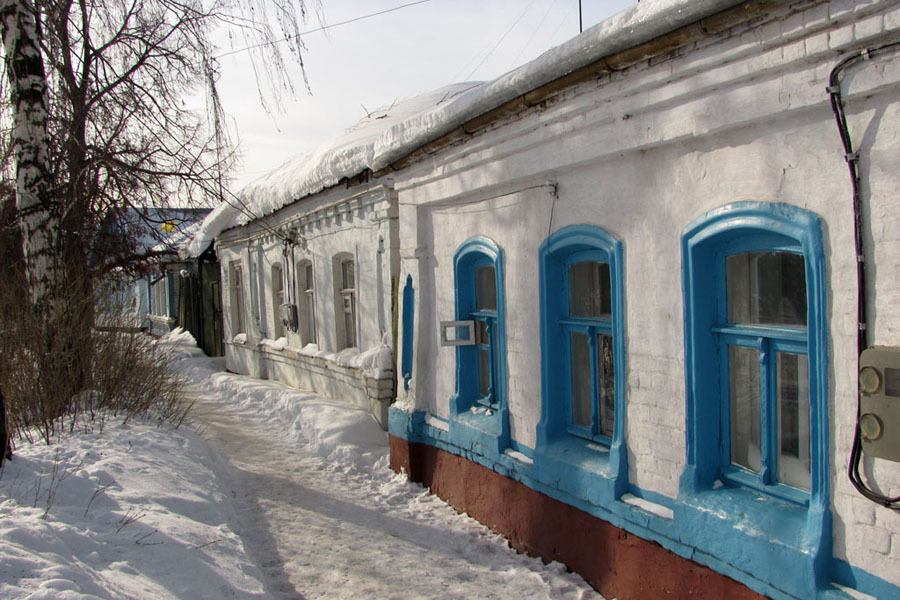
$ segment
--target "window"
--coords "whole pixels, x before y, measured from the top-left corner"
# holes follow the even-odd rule
[[[801,254],[778,251],[756,251],[724,255],[725,281],[723,302],[724,314],[718,315],[715,333],[719,340],[720,356],[727,357],[723,362],[721,387],[723,391],[722,438],[730,442],[723,447],[724,474],[735,478],[770,485],[784,484],[808,491],[810,482],[809,377],[806,320],[807,315],[805,261]]]
[[[284,304],[284,283],[281,264],[274,264],[271,268],[272,302],[273,302],[273,322],[272,339],[278,339],[284,335],[284,329],[281,320],[281,305]]]
[[[690,226],[683,237],[688,411],[688,466],[686,483],[696,489],[708,488],[718,479],[806,505],[811,495],[827,501],[827,438],[824,260],[818,217],[793,206],[749,202],[734,204],[709,214]]]
[[[336,256],[334,260],[336,289],[335,298],[335,307],[338,342],[341,348],[357,347],[356,293],[355,286],[356,273],[354,259],[347,254]]]
[[[316,327],[314,293],[314,278],[312,261],[304,260],[297,263],[298,282],[298,286],[300,290],[300,302],[299,311],[301,343],[304,345],[316,342]]]
[[[594,439],[599,438],[608,443],[613,434],[615,407],[615,390],[613,344],[610,293],[609,264],[601,261],[606,257],[575,252],[567,261],[566,273],[568,294],[566,298],[568,306],[567,314],[558,320],[559,327],[564,331],[569,342],[567,364],[571,377],[568,410],[570,415],[568,420],[569,430],[574,434]]]
[[[455,255],[456,317],[458,321],[470,321],[473,327],[474,339],[472,344],[457,346],[456,413],[463,413],[476,406],[493,414],[505,408],[505,338],[503,323],[501,255],[499,248],[491,241],[485,238],[475,237],[462,244]]]
[[[573,225],[554,233],[543,245],[540,251],[541,280],[543,404],[538,443],[552,444],[567,435],[582,438],[618,449],[624,436],[624,324],[622,294],[622,244],[601,228],[585,225]]]
[[[496,371],[497,357],[496,353],[497,317],[496,277],[495,268],[491,265],[474,268],[475,300],[474,309],[466,316],[474,321],[475,345],[477,352],[476,368],[478,387],[477,402],[491,408],[499,408],[498,396],[495,392],[497,377]]]
[[[168,291],[169,283],[167,275],[161,275],[151,281],[150,288],[151,294],[150,311],[153,316],[167,316],[169,311],[169,304]]]
[[[240,261],[232,261],[229,266],[230,295],[231,311],[231,332],[232,336],[245,332],[244,315],[244,297],[242,275],[242,267]]]
[[[450,400],[450,435],[461,444],[474,449],[481,455],[496,459],[511,445],[506,372],[504,284],[502,252],[498,245],[488,238],[477,236],[464,241],[454,254],[455,320],[463,325],[457,328],[457,338],[461,343],[455,344],[456,364],[455,392]]]

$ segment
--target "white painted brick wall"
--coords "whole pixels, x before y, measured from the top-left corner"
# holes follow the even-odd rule
[[[435,305],[417,305],[417,323],[429,330],[417,333],[416,369],[420,380],[434,379],[432,389],[418,388],[420,405],[445,417],[453,382],[452,351],[421,340],[437,338],[437,320],[453,318],[452,254],[465,238],[480,233],[493,239],[506,251],[509,387],[514,439],[532,447],[541,404],[538,341],[537,247],[552,231],[577,222],[599,225],[625,242],[626,432],[630,482],[645,490],[676,498],[685,454],[685,414],[683,314],[680,236],[686,225],[708,211],[738,200],[787,202],[815,212],[823,218],[829,290],[828,323],[830,455],[835,556],[900,586],[900,516],[860,497],[845,475],[857,404],[855,270],[849,176],[825,90],[830,72],[840,57],[869,41],[900,37],[900,9],[895,2],[849,1],[799,2],[784,6],[766,22],[740,26],[712,41],[703,41],[670,57],[576,86],[561,103],[475,137],[395,175],[401,204],[418,205],[417,227],[401,227],[402,248],[428,247],[427,267],[403,267],[416,274],[417,291],[431,284],[420,275],[433,269],[433,291],[421,290]],[[859,65],[845,80],[847,109],[853,138],[861,150],[864,198],[872,218],[865,235],[871,251],[872,341],[900,347],[900,211],[896,200],[900,184],[900,55]],[[507,208],[489,212],[439,216],[436,204],[490,197],[545,180],[557,181],[560,192],[550,228],[546,205],[534,202],[511,217]],[[866,469],[886,493],[900,494],[900,464],[867,458]]]

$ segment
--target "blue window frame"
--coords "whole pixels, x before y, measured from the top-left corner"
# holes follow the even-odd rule
[[[456,300],[456,320],[473,322],[474,344],[457,346],[457,375],[454,413],[459,414],[478,406],[495,414],[506,409],[505,330],[502,255],[500,249],[493,241],[480,236],[469,239],[460,246],[454,257],[454,269]]]
[[[756,236],[749,236],[750,245],[742,248],[729,248],[717,258],[718,316],[713,331],[719,340],[721,407],[721,460],[723,475],[727,479],[786,497],[804,500],[795,490],[808,491],[810,479],[809,374],[805,261],[792,245],[759,249],[753,244]]]
[[[596,250],[572,252],[562,261],[564,281],[563,288],[566,292],[562,314],[557,316],[557,324],[566,341],[561,349],[566,355],[565,366],[569,374],[566,405],[568,433],[610,444],[614,433],[615,413],[615,365],[610,272],[608,252]]]
[[[600,227],[577,225],[564,228],[551,236],[540,249],[541,280],[543,389],[544,403],[541,427],[549,440],[566,433],[600,442],[609,446],[621,441],[624,429],[624,327],[622,289],[622,244]]]
[[[819,218],[810,212],[785,204],[744,202],[730,205],[706,215],[688,227],[683,237],[688,424],[687,435],[687,466],[682,483],[688,490],[706,489],[720,479],[803,505],[828,502],[827,381],[824,256]]]
[[[627,490],[627,453],[624,446],[625,416],[625,347],[623,281],[623,246],[619,240],[598,226],[572,225],[553,233],[540,248],[541,355],[542,367],[542,413],[537,429],[536,467],[572,495],[593,502],[614,500]],[[585,477],[585,469],[596,477]]]

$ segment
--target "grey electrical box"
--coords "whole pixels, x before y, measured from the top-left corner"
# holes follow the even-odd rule
[[[886,347],[874,347],[865,350],[860,357],[859,387],[860,391],[860,414],[859,421],[862,449],[867,455],[900,462],[900,348]]]

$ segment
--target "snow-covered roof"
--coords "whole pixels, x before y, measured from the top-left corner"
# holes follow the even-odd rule
[[[210,214],[187,249],[188,255],[197,256],[223,231],[269,214],[288,204],[337,184],[342,179],[355,176],[367,170],[378,171],[471,120],[524,94],[602,58],[646,42],[678,28],[741,3],[741,0],[643,0],[524,65],[490,82],[453,84],[379,109],[310,153],[297,156],[244,188],[235,200],[227,200]]]

